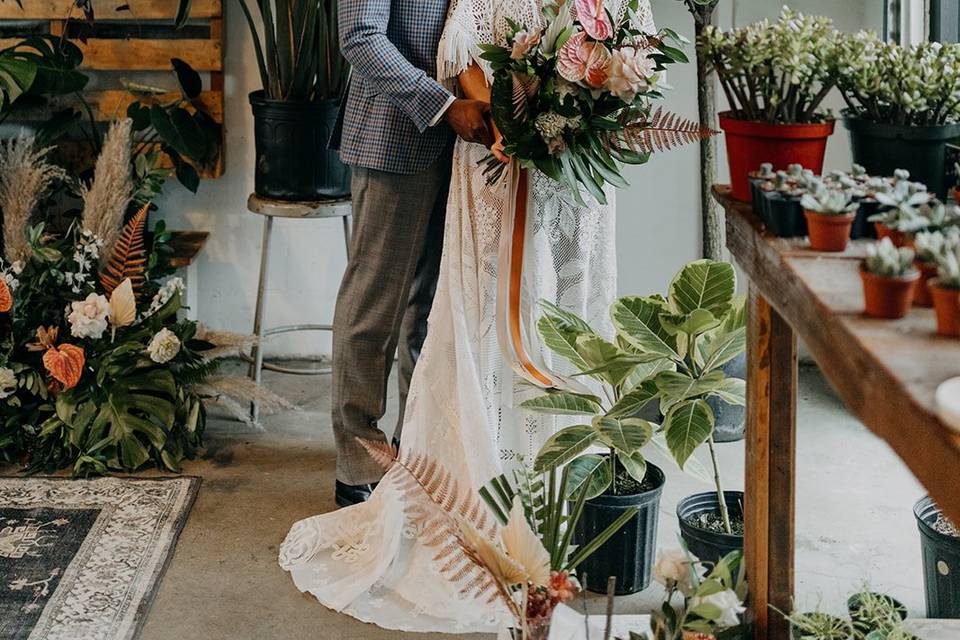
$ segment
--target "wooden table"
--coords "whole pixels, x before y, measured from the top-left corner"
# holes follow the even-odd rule
[[[960,467],[960,436],[936,418],[934,392],[943,381],[960,375],[960,341],[935,336],[933,310],[915,308],[906,318],[895,321],[872,320],[863,316],[863,294],[858,270],[867,242],[857,240],[842,254],[816,253],[808,248],[806,239],[778,239],[768,234],[749,204],[732,200],[728,186],[715,186],[714,195],[726,211],[727,245],[734,259],[749,277],[746,471],[745,486],[745,559],[758,640],[788,640],[789,626],[769,605],[786,612],[792,610],[794,549],[797,374],[797,335],[803,339],[813,358],[851,412],[891,446],[952,519],[960,523],[960,496],[956,472]]]

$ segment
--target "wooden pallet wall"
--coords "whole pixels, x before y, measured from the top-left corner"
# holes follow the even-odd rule
[[[92,0],[95,21],[89,25],[73,0],[22,0],[22,8],[13,0],[0,1],[0,49],[12,46],[28,35],[43,33],[66,36],[84,52],[83,69],[104,77],[85,96],[98,120],[107,121],[124,115],[128,105],[134,98],[120,85],[120,78],[134,82],[145,73],[171,71],[170,58],[181,58],[209,80],[200,99],[215,120],[223,124],[223,24],[221,0],[193,0],[190,22],[180,30],[175,29],[176,0]],[[222,146],[221,157],[215,168],[207,172],[204,177],[217,177],[223,172]],[[176,86],[171,73],[169,87]]]

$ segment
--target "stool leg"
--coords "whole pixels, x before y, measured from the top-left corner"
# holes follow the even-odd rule
[[[351,224],[351,219],[349,214],[342,217],[344,235],[347,261],[349,261],[351,254],[351,243],[352,239]]]
[[[263,364],[263,347],[262,342],[264,335],[263,317],[266,300],[266,291],[269,266],[269,257],[273,220],[273,216],[265,216],[261,252],[261,258],[257,298],[254,323],[254,334],[258,339],[253,349],[250,376],[257,385],[261,385]],[[251,418],[256,422],[259,418],[259,405],[254,399],[251,403]]]

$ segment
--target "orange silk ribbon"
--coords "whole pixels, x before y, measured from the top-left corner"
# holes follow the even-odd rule
[[[520,167],[514,160],[509,170],[509,189],[504,223],[500,241],[499,252],[497,310],[497,324],[498,338],[503,356],[515,372],[530,382],[542,388],[564,387],[564,379],[547,368],[527,350],[523,323],[522,296],[524,253],[526,239],[530,192],[529,185],[530,179],[528,170]]]

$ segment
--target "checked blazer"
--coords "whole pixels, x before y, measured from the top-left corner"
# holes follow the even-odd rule
[[[437,51],[446,21],[448,0],[339,0],[340,40],[342,53],[352,66],[352,75],[347,95],[341,107],[340,121],[331,139],[331,148],[338,149],[342,160],[347,164],[399,174],[418,174],[430,167],[453,139],[454,133],[445,122],[429,126],[451,98],[451,93],[435,80]]]

